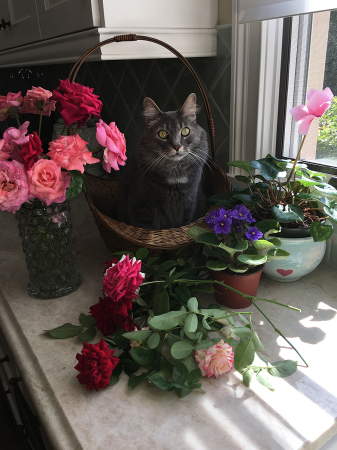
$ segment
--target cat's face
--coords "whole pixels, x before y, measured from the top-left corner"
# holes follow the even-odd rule
[[[162,112],[154,102],[147,97],[144,101],[144,113],[147,126],[146,131],[148,146],[153,153],[166,159],[173,162],[181,160],[191,153],[200,140],[200,128],[196,122],[196,95],[191,93],[179,111]]]

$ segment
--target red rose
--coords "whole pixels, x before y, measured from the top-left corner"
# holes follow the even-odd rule
[[[110,268],[112,265],[117,263],[118,262],[117,258],[114,258],[109,261],[104,263],[103,264],[107,267],[105,268]]]
[[[74,368],[80,372],[77,376],[80,383],[87,385],[87,390],[94,388],[97,392],[99,388],[105,389],[110,383],[110,377],[112,373],[119,361],[119,359],[112,356],[114,351],[109,350],[104,339],[102,339],[98,344],[92,344],[84,343],[81,354],[77,354],[76,357],[78,363]]]
[[[29,141],[21,146],[20,156],[22,159],[24,165],[27,171],[33,166],[43,151],[42,148],[42,144],[38,134],[34,131],[32,135],[29,135]]]
[[[134,331],[135,327],[133,319],[129,316],[128,312],[127,307],[124,302],[116,302],[109,297],[104,297],[99,299],[99,303],[95,304],[90,307],[90,312],[96,320],[96,324],[97,329],[101,331],[105,337],[106,336],[114,333],[116,326],[127,331]]]
[[[103,280],[103,291],[107,296],[112,298],[116,302],[121,301],[125,303],[128,309],[132,309],[132,299],[137,298],[136,289],[142,284],[145,275],[140,272],[141,268],[141,261],[137,261],[134,257],[130,262],[128,253],[125,257],[125,254],[118,263],[113,265],[106,270]]]
[[[60,85],[57,90],[53,90],[53,95],[51,99],[57,101],[57,107],[67,126],[77,121],[80,128],[90,117],[92,115],[99,117],[102,107],[102,102],[99,100],[97,95],[93,94],[93,88],[86,87],[75,82],[70,83],[69,78],[65,80],[60,80]]]

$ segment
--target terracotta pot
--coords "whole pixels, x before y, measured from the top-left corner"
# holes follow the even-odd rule
[[[220,281],[241,292],[248,295],[256,296],[263,266],[258,266],[254,272],[246,273],[227,273],[219,271],[212,271],[212,278],[217,281]],[[250,300],[238,294],[219,284],[214,284],[214,288],[218,291],[214,295],[217,302],[230,308],[237,309],[249,307],[251,304]]]

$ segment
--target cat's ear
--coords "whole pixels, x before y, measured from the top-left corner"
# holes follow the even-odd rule
[[[157,121],[162,115],[163,114],[162,112],[153,100],[147,97],[146,97],[143,102],[143,107],[144,109],[143,113],[145,117],[145,121],[147,125],[151,125],[152,123]]]
[[[197,100],[196,95],[195,93],[191,93],[186,100],[182,107],[181,107],[179,112],[184,116],[189,118],[191,121],[196,120],[196,114],[198,110],[197,105]]]

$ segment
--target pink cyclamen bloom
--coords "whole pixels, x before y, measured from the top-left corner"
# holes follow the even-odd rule
[[[63,203],[66,198],[66,188],[69,188],[71,177],[67,172],[61,171],[61,167],[57,166],[54,161],[45,159],[39,159],[32,167],[31,169],[27,171],[30,193],[29,200],[35,197],[44,202],[48,206],[52,203]]]
[[[100,119],[96,126],[96,138],[99,144],[105,147],[102,165],[105,170],[110,173],[112,168],[115,170],[119,170],[118,165],[124,166],[127,158],[126,155],[126,143],[124,134],[120,132],[114,121],[108,125]]]
[[[0,96],[0,121],[4,121],[8,116],[9,114],[8,110],[13,107],[17,107],[22,103],[23,99],[21,95],[21,92],[15,93],[11,93],[11,92],[4,96]]]
[[[27,92],[23,100],[23,104],[19,111],[23,114],[26,113],[40,114],[42,109],[42,115],[50,116],[51,112],[55,110],[55,106],[56,102],[55,100],[50,100],[50,96],[51,97],[53,93],[40,87],[35,87],[33,86],[31,90],[27,90]]]
[[[300,124],[298,131],[299,134],[303,135],[307,135],[309,130],[310,125],[313,119],[317,117],[321,117],[330,106],[333,99],[333,93],[328,87],[323,90],[312,89],[308,92],[307,97],[308,102],[307,105],[300,105],[293,108],[288,112],[293,116],[294,120]]]
[[[83,173],[85,164],[93,164],[99,162],[99,159],[92,157],[92,152],[89,151],[87,147],[87,142],[82,139],[77,133],[75,136],[61,136],[54,141],[49,143],[49,151],[47,154],[57,165],[67,170],[77,170]]]
[[[14,212],[18,210],[24,202],[28,201],[29,193],[29,189],[27,181],[27,177],[24,165],[16,161],[0,161],[0,209],[4,211]]]
[[[213,375],[217,378],[218,376],[230,371],[233,367],[234,363],[234,358],[233,347],[230,346],[221,339],[218,343],[208,348],[207,350],[203,349],[197,350],[195,353],[195,360],[198,364],[203,376],[207,376],[208,378]]]
[[[19,128],[11,127],[7,128],[3,134],[4,143],[2,149],[3,152],[8,152],[13,159],[18,159],[20,163],[22,158],[18,158],[13,155],[12,154],[14,150],[18,157],[19,153],[19,146],[29,142],[29,136],[26,136],[28,129],[29,121],[25,121]]]

